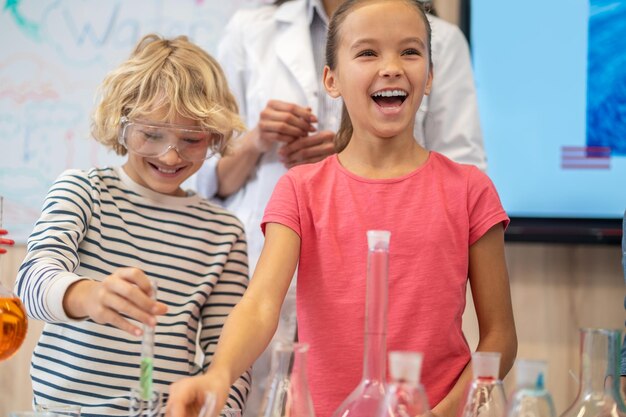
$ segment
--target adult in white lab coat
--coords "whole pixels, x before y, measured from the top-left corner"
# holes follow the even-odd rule
[[[328,16],[343,0],[291,0],[236,12],[228,24],[218,50],[218,59],[225,71],[231,88],[238,100],[243,118],[250,131],[242,137],[231,155],[205,162],[198,176],[197,190],[208,197],[216,197],[240,218],[245,225],[248,238],[249,270],[254,270],[263,245],[260,223],[265,207],[278,180],[290,166],[319,160],[334,152],[332,141],[341,119],[341,103],[327,96],[321,83]],[[432,51],[434,74],[431,94],[424,100],[416,118],[415,137],[428,149],[438,151],[456,161],[475,165],[485,171],[486,160],[480,128],[474,84],[467,42],[459,28],[435,17],[430,17],[432,29]],[[269,370],[270,347],[253,367],[253,390],[248,400],[246,416],[256,415],[261,397],[261,386]],[[295,329],[295,292],[292,286],[281,311],[281,322],[274,339],[293,340]]]

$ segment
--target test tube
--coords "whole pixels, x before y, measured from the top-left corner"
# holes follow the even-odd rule
[[[150,400],[153,390],[152,384],[153,380],[153,367],[154,345],[154,328],[148,325],[143,325],[143,335],[141,349],[140,380],[140,386],[141,396],[144,401]],[[155,281],[151,279],[151,286],[152,288],[151,299],[156,300],[158,286]]]

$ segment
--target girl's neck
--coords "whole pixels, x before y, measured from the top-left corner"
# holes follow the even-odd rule
[[[339,160],[344,168],[361,177],[373,179],[387,179],[400,177],[414,171],[426,162],[428,158],[428,151],[418,144],[412,136],[387,138],[368,137],[370,138],[358,137],[354,134],[346,147],[338,156]]]

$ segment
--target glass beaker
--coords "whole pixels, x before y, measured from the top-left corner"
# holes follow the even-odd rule
[[[224,408],[220,413],[220,417],[241,417],[242,413],[240,409],[228,408]]]
[[[158,417],[164,415],[165,411],[165,407],[162,403],[163,399],[159,391],[152,390],[148,400],[144,399],[144,393],[142,388],[132,388],[130,394],[129,417]]]
[[[502,382],[499,378],[499,369],[501,354],[498,352],[473,352],[471,361],[472,365],[473,378],[468,387],[464,403],[460,409],[459,417],[501,417],[506,412],[506,398]]]
[[[626,409],[620,393],[619,357],[621,338],[621,331],[617,330],[584,328],[580,330],[580,358],[579,389],[576,399],[561,415],[561,417],[593,417],[600,416],[607,417],[626,416]]]
[[[53,412],[43,411],[34,411],[30,410],[28,411],[12,411],[8,413],[8,417],[62,417],[57,414]]]
[[[509,402],[507,413],[507,417],[556,417],[552,397],[545,387],[546,379],[547,363],[544,361],[519,359],[516,362],[516,387]]]
[[[37,404],[35,407],[36,411],[43,412],[50,412],[62,417],[64,416],[69,417],[81,417],[81,408],[79,405],[57,404]]]
[[[422,360],[422,354],[417,352],[407,352],[395,351],[389,353],[389,364],[391,380],[387,385],[385,397],[377,415],[379,417],[408,417],[425,416],[429,408],[428,400],[423,387],[420,383],[420,379]]]
[[[288,343],[280,342],[275,345],[272,358],[269,383],[265,392],[259,416],[264,417],[314,417],[315,415],[308,385],[306,370],[306,360],[308,348],[308,343]]]
[[[355,417],[372,416],[379,410],[384,398],[385,390],[387,313],[388,289],[389,250],[390,232],[369,230],[367,234],[368,248],[368,259],[366,289],[365,327],[363,372],[361,381],[357,386],[334,412],[332,417],[343,417],[348,416]]]

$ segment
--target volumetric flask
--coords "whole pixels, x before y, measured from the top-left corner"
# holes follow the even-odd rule
[[[516,388],[510,399],[507,413],[507,417],[554,417],[556,416],[551,394],[545,389],[547,365],[545,361],[529,360],[520,359],[516,361]]]
[[[577,398],[560,417],[617,417],[626,415],[625,406],[620,394],[620,379],[618,367],[621,341],[621,331],[605,329],[580,329],[580,383]]]
[[[423,416],[427,415],[429,408],[428,400],[422,385],[419,383],[420,379],[422,360],[422,354],[417,352],[407,352],[395,351],[389,353],[389,365],[391,380],[387,385],[386,393],[384,399],[377,416],[380,417],[408,417]]]
[[[475,352],[472,356],[472,364],[473,378],[468,387],[464,404],[460,410],[459,417],[501,417],[506,411],[506,398],[502,382],[499,378],[499,367],[501,354],[497,352]]]
[[[308,386],[306,371],[306,361],[308,345],[303,343],[284,343],[278,342],[274,348],[269,379],[269,383],[265,392],[259,416],[264,417],[314,417],[313,405]]]
[[[366,285],[366,294],[363,365],[361,381],[334,412],[332,417],[365,417],[375,415],[383,402],[385,393],[386,353],[388,287],[389,253],[390,231],[367,230],[368,253]]]

